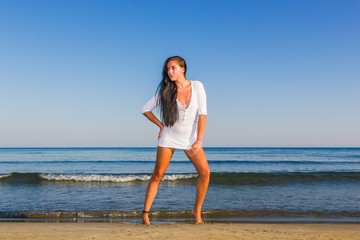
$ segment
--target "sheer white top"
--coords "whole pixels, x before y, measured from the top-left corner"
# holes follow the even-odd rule
[[[177,104],[179,116],[177,122],[171,127],[166,127],[165,125],[162,135],[158,141],[157,146],[174,148],[181,149],[191,149],[191,145],[196,141],[197,131],[197,121],[198,115],[207,115],[206,94],[203,85],[200,81],[191,81],[191,97],[190,102],[186,109],[183,106],[181,102],[177,100]],[[155,107],[159,105],[158,100],[157,102],[158,95],[154,95],[142,108],[141,113],[152,111]]]

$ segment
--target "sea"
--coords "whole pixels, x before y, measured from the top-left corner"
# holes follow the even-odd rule
[[[360,223],[360,148],[204,148],[211,171],[210,184],[203,205],[203,221],[208,222],[243,222],[326,223]],[[80,222],[93,221],[106,221],[126,223],[141,223],[141,218],[147,185],[155,165],[156,148],[0,148],[0,221],[34,221],[51,222],[74,221]],[[197,172],[182,150],[176,150],[160,185],[150,213],[150,220],[157,223],[190,223],[194,221],[191,213],[194,203],[196,191]]]

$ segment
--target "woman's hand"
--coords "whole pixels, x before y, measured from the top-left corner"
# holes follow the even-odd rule
[[[161,127],[158,135],[158,138],[159,140],[161,136],[163,131],[163,127],[162,129]]]
[[[192,148],[190,150],[190,156],[192,156],[196,155],[201,148],[203,146],[198,142],[197,141],[192,144]]]

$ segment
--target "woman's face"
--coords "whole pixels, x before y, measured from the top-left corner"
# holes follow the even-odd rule
[[[171,81],[175,81],[179,79],[184,76],[185,69],[179,65],[178,66],[178,62],[175,60],[171,60],[173,61],[168,62],[167,67],[168,71],[167,72],[169,77]]]

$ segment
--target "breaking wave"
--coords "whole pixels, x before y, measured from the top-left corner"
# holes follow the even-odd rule
[[[222,173],[211,173],[210,184],[221,185],[271,185],[316,182],[360,182],[360,172],[293,172],[251,173],[230,173],[224,172]],[[96,183],[100,184],[104,183],[117,183],[140,184],[145,183],[150,179],[151,175],[149,174],[134,174],[122,175],[106,174],[102,175],[98,174],[60,174],[38,173],[19,173],[16,172],[4,175],[0,175],[0,183],[15,184],[25,184],[56,183]],[[197,174],[165,174],[162,180],[163,181],[175,184],[196,184]]]

